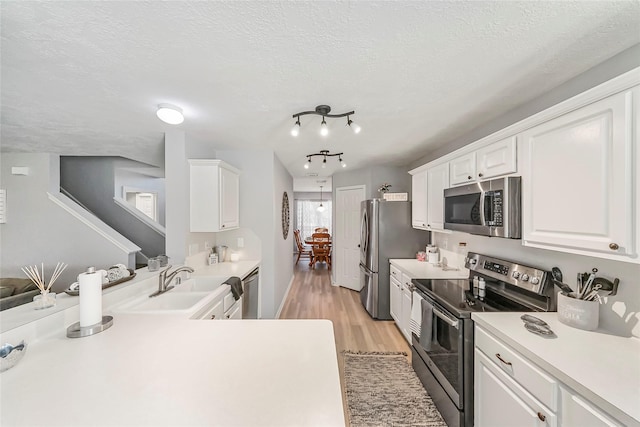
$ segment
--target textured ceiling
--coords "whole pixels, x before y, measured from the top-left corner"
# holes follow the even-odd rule
[[[297,2],[282,1],[174,2],[56,2],[1,1],[1,147],[3,151],[32,151],[82,155],[118,155],[157,165],[162,163],[164,125],[154,116],[157,104],[167,102],[183,107],[186,118],[181,126],[190,142],[225,149],[272,148],[294,177],[310,172],[329,175],[339,163],[331,158],[326,169],[302,169],[306,154],[325,149],[342,152],[350,168],[386,163],[403,165],[474,128],[543,93],[640,41],[640,2],[628,2],[497,2],[373,1]],[[331,135],[323,139],[317,132],[321,119],[317,116],[303,116],[301,136],[291,138],[292,114],[321,104],[329,104],[336,113],[355,109],[352,119],[364,128],[358,136],[348,131],[345,118],[328,120]]]

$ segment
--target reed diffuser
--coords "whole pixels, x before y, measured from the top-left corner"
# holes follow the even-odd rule
[[[50,291],[51,287],[62,273],[68,265],[60,262],[58,262],[47,284],[45,278],[44,264],[42,262],[40,271],[36,265],[23,267],[22,270],[33,283],[37,286],[40,291],[40,295],[36,295],[33,299],[36,310],[43,309],[55,306],[56,302],[56,294]]]

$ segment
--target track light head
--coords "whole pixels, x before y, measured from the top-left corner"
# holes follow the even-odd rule
[[[329,132],[325,119],[324,115],[322,120],[320,129],[320,133],[322,136],[326,136],[330,133]]]
[[[357,124],[350,120],[349,116],[347,116],[348,120],[348,124],[354,133],[355,134],[356,134],[360,133],[361,129],[361,127]]]
[[[300,130],[300,126],[301,126],[299,117],[298,117],[296,122],[291,130],[291,135],[295,137],[297,137],[299,134]]]

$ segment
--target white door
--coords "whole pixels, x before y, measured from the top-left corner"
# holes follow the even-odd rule
[[[332,256],[332,263],[335,273],[335,284],[360,292],[361,287],[359,263],[360,259],[359,245],[360,241],[360,213],[361,203],[365,198],[365,186],[355,186],[351,187],[336,188],[335,209],[335,220]]]

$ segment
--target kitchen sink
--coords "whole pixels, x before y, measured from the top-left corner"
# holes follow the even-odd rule
[[[147,296],[138,299],[125,306],[121,307],[120,311],[126,312],[145,313],[160,313],[189,311],[210,295],[210,292],[175,292],[172,290],[155,297],[151,298]]]
[[[223,284],[227,277],[193,277],[176,286],[171,290],[172,293],[201,292],[211,292],[219,288]]]

